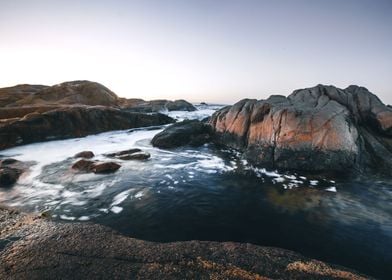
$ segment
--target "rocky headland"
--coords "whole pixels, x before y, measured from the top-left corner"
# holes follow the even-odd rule
[[[386,105],[376,96],[363,87],[351,86],[343,90],[332,86],[319,85],[312,88],[296,90],[289,97],[274,95],[265,100],[245,99],[240,101],[232,106],[228,106],[218,111],[204,124],[196,124],[200,126],[211,126],[209,137],[203,136],[204,140],[210,138],[213,142],[240,150],[244,158],[255,165],[282,170],[293,170],[311,172],[345,172],[349,171],[360,172],[374,171],[390,175],[392,171],[392,108]],[[195,134],[194,129],[190,128],[188,123],[184,123],[182,131],[180,124],[175,124],[173,128],[169,127],[152,141],[155,146],[166,147],[158,138],[174,143],[171,139],[177,138],[174,128],[182,135],[185,129],[191,134]]]

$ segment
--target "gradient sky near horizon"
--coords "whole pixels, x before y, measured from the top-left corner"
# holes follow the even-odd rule
[[[246,97],[262,99],[272,94],[288,95],[295,89],[313,86],[320,83],[331,84],[344,88],[351,84],[363,85],[377,95],[386,103],[392,104],[392,0],[277,0],[273,1],[253,0],[142,0],[138,1],[112,0],[79,1],[33,0],[0,0],[0,87],[24,83],[51,85],[70,80],[90,80],[100,82],[121,96],[148,99],[164,98],[169,99],[183,98],[195,102],[202,101],[224,103],[232,103]]]

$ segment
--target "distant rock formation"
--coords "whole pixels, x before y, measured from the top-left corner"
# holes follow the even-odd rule
[[[272,96],[265,100],[244,99],[232,106],[225,107],[214,114],[209,122],[213,129],[216,142],[242,150],[245,158],[255,164],[272,168],[314,171],[330,171],[345,172],[349,170],[363,171],[376,169],[391,175],[392,169],[392,109],[381,102],[379,98],[363,87],[351,86],[343,90],[332,86],[319,85],[312,88],[297,90],[287,97],[281,96]]]
[[[181,110],[188,111],[193,111],[197,109],[194,106],[185,100],[167,101],[169,100],[159,100],[145,101],[141,99],[132,99],[120,98],[113,92],[101,84],[89,81],[71,81],[52,86],[36,85],[19,85],[12,87],[4,88],[0,88],[0,118],[21,117],[22,112],[32,113],[36,111],[43,112],[54,109],[60,106],[79,105],[85,105],[94,106],[98,105],[130,110],[140,112],[152,112]]]
[[[31,113],[21,118],[0,122],[0,149],[9,148],[18,145],[51,140],[72,138],[85,136],[102,132],[114,130],[121,130],[140,127],[161,125],[170,123],[175,120],[163,114],[145,114],[132,112],[128,112],[113,108],[100,106],[70,106],[68,107],[61,107],[55,110],[42,113]]]

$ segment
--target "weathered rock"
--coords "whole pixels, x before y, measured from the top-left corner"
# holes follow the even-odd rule
[[[199,146],[207,142],[211,139],[211,130],[210,126],[204,123],[197,120],[187,120],[174,124],[168,127],[163,131],[154,136],[151,142],[153,146],[161,148],[172,148],[182,146],[184,145]]]
[[[81,152],[80,152],[75,155],[74,154],[74,158],[85,158],[89,159],[94,157],[95,156],[93,152],[91,151],[83,151]]]
[[[314,171],[339,171],[376,169],[391,174],[392,166],[392,110],[381,102],[378,98],[363,87],[351,86],[344,90],[331,86],[320,85],[313,88],[299,90],[295,91],[287,98],[283,96],[272,96],[266,100],[243,100],[230,107],[226,107],[214,114],[210,121],[215,133],[215,141],[242,150],[246,158],[255,164],[275,168]]]
[[[121,165],[114,162],[97,162],[99,163],[94,163],[91,168],[92,172],[97,173],[112,173],[118,170],[121,166]]]
[[[127,112],[112,108],[99,106],[75,106],[71,107],[64,107],[40,114],[40,113],[29,114],[20,119],[2,123],[0,123],[0,150],[18,145],[57,139],[63,139],[84,136],[112,130],[120,130],[141,127],[159,125],[165,124],[173,122],[173,119],[163,114],[146,114]]]
[[[133,148],[131,149],[125,150],[114,153],[105,154],[105,156],[110,157],[118,157],[123,155],[127,155],[139,152],[143,151],[142,150],[137,148]]]
[[[73,164],[71,168],[79,171],[86,172],[91,172],[93,167],[96,162],[94,161],[83,159],[81,159],[79,160]]]
[[[118,158],[122,160],[144,160],[149,158],[152,156],[149,153],[145,152],[135,152],[137,153],[126,154],[120,155]]]
[[[55,274],[56,279],[207,279],[337,279],[363,280],[370,278],[349,269],[307,258],[295,252],[277,248],[229,242],[189,241],[169,243],[148,242],[124,236],[103,226],[89,223],[56,223],[38,217],[0,208],[0,246],[5,243],[0,251],[0,279],[52,279]]]

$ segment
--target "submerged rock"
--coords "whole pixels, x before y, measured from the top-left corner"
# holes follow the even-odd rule
[[[121,166],[121,165],[114,162],[100,162],[93,164],[91,168],[92,172],[97,173],[111,173],[117,171]]]
[[[91,151],[83,151],[81,152],[80,152],[75,155],[74,154],[74,158],[85,158],[89,159],[94,157],[95,156],[93,152]]]
[[[137,153],[125,154],[124,154],[118,157],[119,159],[124,160],[144,160],[149,158],[152,156],[149,153],[145,152],[135,152]]]
[[[127,155],[139,152],[143,151],[142,150],[137,148],[131,148],[133,149],[125,150],[113,153],[105,154],[105,156],[110,157],[118,157],[123,155]]]
[[[384,172],[390,175],[392,168],[392,110],[381,102],[378,98],[363,87],[351,86],[343,90],[332,86],[319,85],[313,88],[296,90],[289,97],[279,96],[272,96],[265,100],[244,99],[232,106],[226,107],[215,113],[209,122],[214,131],[214,140],[219,143],[242,150],[246,159],[255,164],[273,168],[312,171],[327,171],[346,172],[350,170],[365,171],[369,169]]]
[[[79,171],[88,172],[92,171],[92,168],[93,166],[96,162],[89,160],[83,159],[81,159],[79,160],[73,164],[71,168]]]
[[[26,163],[17,160],[12,158],[5,158],[7,159],[0,160],[0,187],[9,187],[16,183],[19,178],[23,172],[24,173],[27,170],[29,165]]]
[[[186,120],[181,122],[174,124],[168,127],[163,131],[154,136],[151,142],[153,146],[161,148],[173,148],[185,145],[198,146],[202,145],[207,142],[211,140],[211,127],[204,123],[197,120]]]

